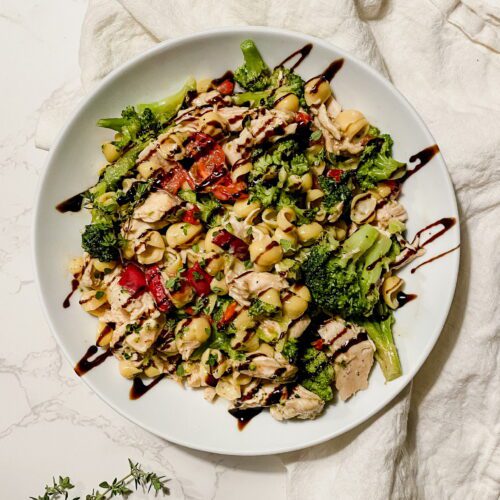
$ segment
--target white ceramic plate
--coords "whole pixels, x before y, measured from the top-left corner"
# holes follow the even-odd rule
[[[244,27],[215,30],[163,43],[111,73],[84,102],[69,121],[51,152],[39,190],[34,231],[34,257],[42,302],[53,332],[68,360],[74,366],[95,339],[95,320],[80,309],[75,298],[72,308],[62,309],[62,303],[69,290],[71,278],[66,268],[69,259],[80,254],[80,233],[89,216],[84,211],[77,214],[60,214],[54,208],[57,203],[90,186],[96,181],[97,170],[103,163],[99,145],[109,138],[109,132],[95,126],[97,118],[118,115],[124,106],[158,99],[179,88],[190,74],[198,78],[217,77],[241,64],[240,42],[248,37],[254,39],[268,63],[272,66],[310,41],[314,46],[312,52],[299,67],[300,74],[307,79],[319,73],[333,60],[343,56],[345,64],[332,83],[335,94],[344,107],[361,109],[372,123],[391,134],[395,141],[395,158],[406,161],[412,155],[435,142],[423,122],[401,94],[377,72],[345,52],[321,40],[297,33],[274,29]],[[267,411],[251,421],[243,432],[238,431],[235,419],[228,412],[225,400],[212,405],[204,400],[200,391],[184,390],[174,382],[165,380],[139,400],[129,401],[130,382],[119,375],[116,361],[112,358],[83,377],[84,381],[113,408],[137,424],[170,441],[200,450],[237,455],[263,455],[299,449],[333,438],[362,423],[392,400],[409,382],[424,362],[440,334],[452,301],[458,271],[459,255],[458,250],[410,275],[408,267],[401,275],[407,280],[406,291],[418,294],[418,299],[396,312],[396,338],[404,373],[398,380],[386,384],[378,365],[372,371],[369,388],[347,402],[330,405],[324,415],[313,421],[276,422]],[[453,189],[442,157],[439,153],[429,164],[404,184],[403,201],[409,213],[408,232],[410,237],[419,229],[443,217],[458,217]],[[427,256],[432,256],[459,244],[458,224],[429,246]]]

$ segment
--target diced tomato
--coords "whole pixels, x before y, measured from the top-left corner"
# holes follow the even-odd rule
[[[191,224],[195,225],[200,224],[199,220],[198,215],[200,211],[198,207],[194,205],[194,207],[185,211],[182,216],[182,221]]]
[[[233,93],[234,89],[234,84],[231,80],[227,79],[217,86],[217,90],[223,95],[229,95]]]
[[[295,116],[295,122],[301,125],[305,125],[312,121],[312,117],[308,114],[303,112],[297,112]]]
[[[228,305],[224,311],[222,317],[217,326],[221,327],[229,323],[236,315],[238,311],[237,312],[238,302],[234,301]]]
[[[222,178],[213,186],[209,189],[214,195],[218,199],[222,201],[233,201],[239,199],[247,198],[248,196],[246,183],[243,181],[233,182],[229,174],[227,174]]]
[[[133,263],[128,263],[125,267],[119,279],[118,284],[129,291],[134,298],[142,294],[145,290],[147,286],[146,280],[145,276],[143,272],[137,265]]]
[[[165,286],[164,287],[161,271],[157,265],[152,265],[146,269],[145,277],[148,289],[155,301],[157,308],[162,312],[168,312],[173,305],[167,293]]]
[[[213,138],[206,134],[200,133],[193,133],[186,147],[186,155],[190,158],[194,159],[194,163],[190,170],[190,174],[195,183],[198,187],[204,187],[210,185],[220,178],[226,173],[225,156],[223,149]]]
[[[340,169],[335,169],[333,168],[327,171],[327,177],[331,178],[336,182],[340,182],[341,179],[344,172],[344,171]]]
[[[212,280],[212,276],[207,273],[200,265],[198,262],[186,271],[186,279],[190,286],[194,289],[195,293],[199,296],[204,296],[208,295],[211,291],[210,284]]]
[[[224,250],[234,255],[238,258],[242,260],[247,260],[249,257],[249,253],[248,244],[239,238],[230,233],[226,229],[221,229],[215,236],[212,240],[214,244],[218,246]]]
[[[312,342],[311,344],[314,348],[318,350],[322,350],[324,343],[323,339],[319,339],[317,340]]]
[[[158,177],[159,181],[161,187],[172,194],[176,195],[183,185],[183,184],[187,182],[191,188],[194,188],[194,183],[187,172],[179,165],[177,165],[167,172],[161,172]]]

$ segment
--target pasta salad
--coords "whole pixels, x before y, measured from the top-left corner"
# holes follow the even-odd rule
[[[276,420],[316,418],[336,396],[344,401],[367,387],[372,364],[377,360],[387,381],[401,376],[401,366],[392,333],[393,313],[404,301],[403,282],[394,272],[419,252],[403,238],[407,213],[398,200],[407,165],[392,158],[392,139],[370,123],[360,110],[346,109],[335,99],[329,80],[343,66],[340,60],[316,77],[305,82],[295,70],[282,64],[271,70],[251,39],[241,43],[244,60],[240,67],[216,80],[188,81],[178,93],[157,102],[126,107],[119,118],[101,119],[97,125],[116,131],[114,139],[101,147],[107,163],[100,172],[98,182],[79,197],[93,218],[82,233],[83,256],[72,261],[70,267],[81,293],[79,303],[84,310],[98,318],[97,345],[116,357],[121,375],[132,380],[167,377],[193,388],[202,388],[206,399],[225,398],[238,419],[267,407]]]

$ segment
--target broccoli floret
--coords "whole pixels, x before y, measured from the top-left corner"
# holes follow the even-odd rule
[[[244,58],[244,64],[238,68],[234,73],[235,79],[244,89],[252,91],[258,91],[266,89],[269,85],[271,72],[261,55],[255,44],[252,40],[246,40],[241,43],[240,47]]]
[[[402,170],[406,165],[392,158],[392,151],[393,139],[387,134],[383,134],[369,141],[364,150],[361,156],[356,173],[357,180],[363,189],[369,189],[374,187],[376,183],[391,178],[398,170]]]
[[[286,357],[291,364],[296,364],[299,352],[299,346],[298,339],[290,338],[284,344],[282,349],[281,354]]]
[[[259,299],[255,299],[248,310],[249,315],[252,316],[261,317],[266,316],[270,316],[276,313],[278,309],[277,307],[271,304],[265,302]]]
[[[298,96],[301,105],[305,107],[304,94],[304,89],[305,83],[301,76],[297,74],[291,69],[282,67],[278,67],[273,72],[270,81],[273,91],[268,100],[269,107],[272,107],[277,99],[287,94],[292,93]]]
[[[377,284],[385,263],[384,258],[391,248],[391,240],[371,225],[363,225],[334,252],[329,245],[323,242],[314,246],[301,267],[305,282],[311,292],[315,304],[327,314],[339,314],[345,318],[366,318],[371,316],[376,305],[380,298]]]
[[[292,93],[298,96],[302,106],[305,106],[304,95],[304,87],[305,83],[303,79],[291,69],[280,67],[276,68],[271,72],[267,65],[264,61],[253,41],[247,40],[240,45],[245,59],[245,63],[235,71],[235,79],[247,92],[236,94],[233,98],[233,102],[237,105],[242,105],[246,104],[252,107],[263,105],[273,107],[277,99],[287,94]]]
[[[214,197],[210,196],[205,196],[201,195],[196,203],[200,211],[199,216],[200,216],[200,220],[209,225],[214,215],[221,206],[221,205]]]
[[[324,176],[319,176],[318,181],[321,188],[325,195],[323,199],[323,203],[326,209],[329,210],[335,207],[339,202],[349,202],[352,197],[352,185],[350,172],[344,172],[338,181],[332,178]]]
[[[299,383],[325,401],[329,401],[333,399],[333,391],[332,387],[334,378],[334,369],[326,354],[312,347],[308,347],[303,353],[299,361],[300,372],[301,374]]]
[[[381,367],[386,380],[391,381],[401,376],[402,372],[399,356],[393,339],[392,328],[394,321],[393,315],[391,314],[385,319],[378,322],[366,322],[362,323],[370,338],[374,343],[376,347],[375,356]]]
[[[119,255],[120,240],[113,225],[106,223],[99,223],[95,224],[86,225],[84,232],[82,235],[82,247],[91,257],[96,258],[102,262],[108,262],[116,260]]]
[[[279,193],[277,186],[265,187],[261,182],[249,187],[251,194],[250,201],[259,201],[264,209],[274,204],[276,200]]]

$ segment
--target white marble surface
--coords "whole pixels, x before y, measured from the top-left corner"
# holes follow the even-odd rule
[[[152,435],[127,421],[109,408],[80,381],[59,351],[46,323],[36,294],[31,257],[31,232],[34,199],[38,181],[47,153],[35,149],[33,140],[39,109],[44,99],[56,88],[78,75],[78,40],[86,4],[85,0],[1,0],[0,5],[1,120],[0,125],[0,297],[2,325],[0,332],[0,458],[1,498],[11,500],[41,494],[44,486],[53,475],[70,475],[81,492],[126,471],[128,457],[170,478],[171,499],[224,499],[285,498],[284,470],[278,457],[236,458],[191,451],[169,443]]]

